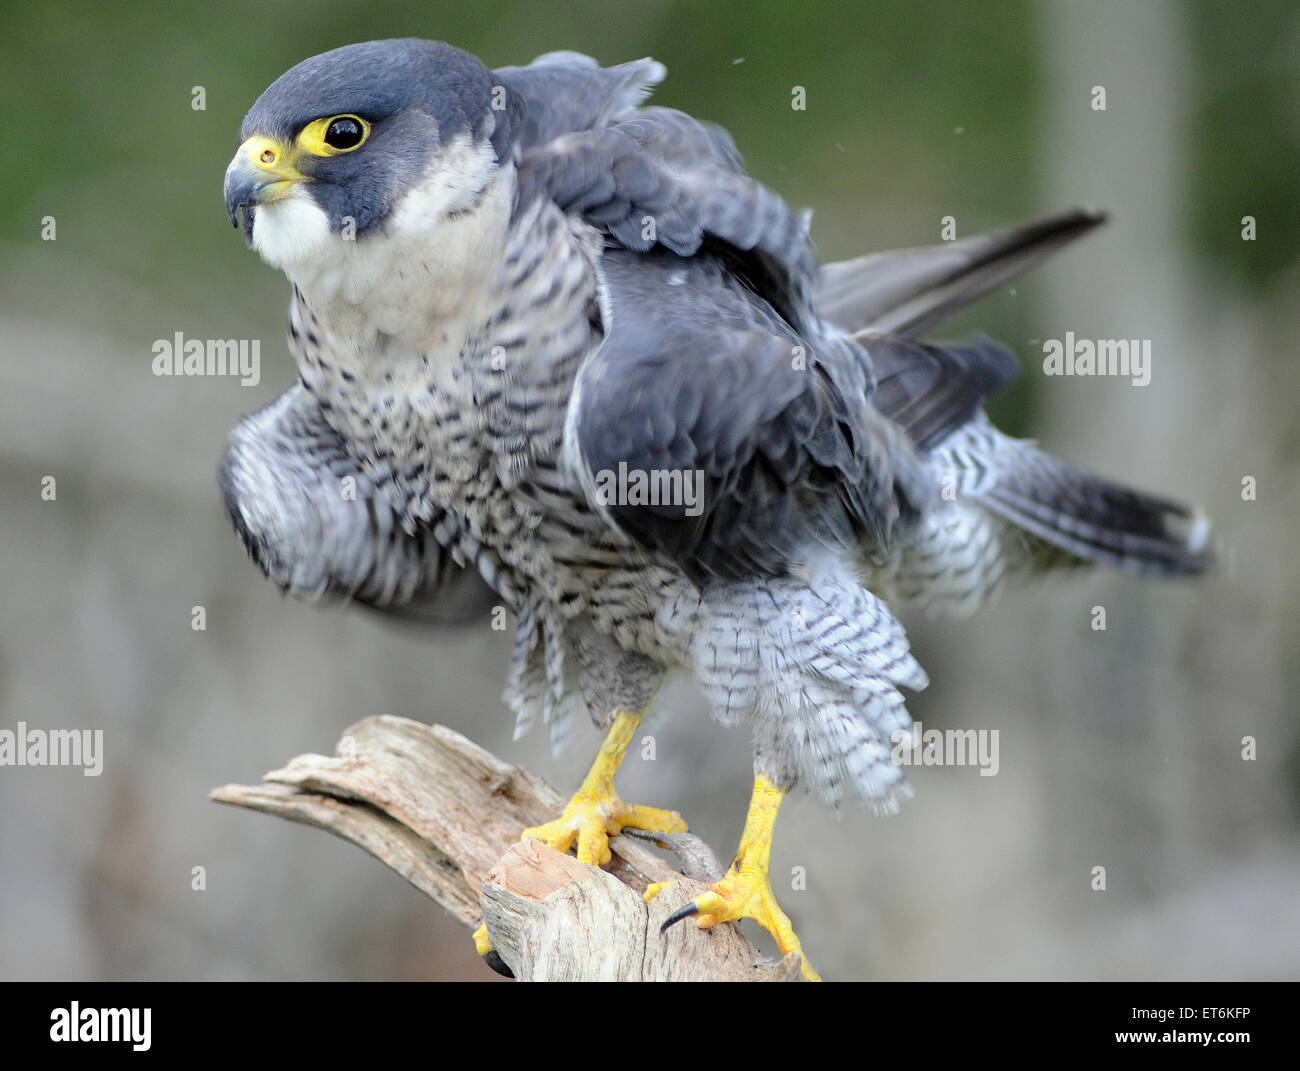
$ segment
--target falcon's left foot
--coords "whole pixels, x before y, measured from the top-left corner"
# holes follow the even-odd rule
[[[624,803],[614,788],[613,779],[640,719],[639,715],[619,712],[594,762],[578,791],[567,804],[561,817],[523,832],[522,839],[536,839],[561,852],[567,852],[576,842],[579,861],[595,866],[608,863],[612,857],[608,839],[626,827],[664,833],[686,832],[688,826],[677,812]]]
[[[800,956],[803,977],[811,982],[821,980],[806,958],[788,917],[778,905],[770,883],[769,872],[772,831],[779,805],[785,793],[760,774],[756,779],[749,813],[737,856],[726,875],[703,894],[677,911],[663,923],[660,932],[689,917],[697,916],[697,926],[702,929],[724,922],[752,918],[773,936],[783,957],[794,951]],[[647,887],[644,897],[648,902],[669,883],[656,883]]]

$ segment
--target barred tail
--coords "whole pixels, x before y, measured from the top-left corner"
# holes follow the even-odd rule
[[[1204,514],[1179,503],[1122,486],[1033,448],[1018,450],[1015,468],[1004,472],[980,499],[984,507],[1051,546],[1082,559],[1104,563],[1130,572],[1157,575],[1193,575],[1205,572],[1214,560],[1208,542],[1210,523]]]

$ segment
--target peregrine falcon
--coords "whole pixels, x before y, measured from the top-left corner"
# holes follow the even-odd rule
[[[748,727],[754,749],[754,791],[738,854],[723,878],[669,921],[696,915],[700,927],[751,916],[815,978],[766,872],[778,804],[796,786],[833,805],[852,796],[888,813],[911,791],[891,752],[891,736],[910,725],[902,691],[927,685],[892,607],[909,604],[967,614],[1013,576],[1096,562],[1143,574],[1195,574],[1208,567],[1207,522],[1198,511],[1102,479],[999,432],[982,413],[983,399],[1018,373],[1014,355],[982,335],[951,343],[922,340],[927,330],[1102,222],[1101,213],[1080,209],[987,236],[818,266],[806,217],[748,174],[725,129],[644,100],[666,71],[650,58],[607,68],[568,51],[496,71],[448,44],[410,39],[354,44],[303,61],[276,80],[247,112],[225,180],[225,207],[250,246],[292,283],[288,338],[300,379],[232,432],[219,476],[227,509],[250,555],[281,588],[311,599],[340,598],[419,621],[475,620],[492,605],[507,605],[518,620],[505,696],[521,734],[540,718],[557,749],[584,710],[607,735],[592,768],[559,819],[523,833],[596,866],[611,859],[607,839],[626,827],[667,833],[686,829],[678,813],[624,803],[613,786],[616,769],[667,671],[693,673],[721,724]]]

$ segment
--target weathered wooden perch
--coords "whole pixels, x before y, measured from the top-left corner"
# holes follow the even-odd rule
[[[794,955],[777,965],[759,964],[757,951],[732,924],[701,931],[689,920],[661,935],[658,926],[672,911],[703,891],[718,875],[716,860],[703,843],[689,834],[663,836],[693,878],[677,872],[644,845],[625,835],[610,839],[614,858],[607,871],[593,868],[535,842],[519,843],[520,830],[558,816],[565,801],[546,783],[524,769],[504,763],[455,731],[394,716],[364,718],[346,730],[332,757],[306,753],[265,776],[263,785],[225,785],[210,794],[219,802],[250,808],[322,828],[353,842],[388,865],[473,930],[484,920],[495,949],[520,980],[798,980],[800,964]],[[677,881],[647,905],[641,895],[650,882]]]

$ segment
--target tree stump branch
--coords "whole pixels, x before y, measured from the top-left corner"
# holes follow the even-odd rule
[[[485,922],[496,952],[520,980],[798,980],[798,957],[789,956],[779,964],[760,963],[757,951],[733,924],[723,924],[702,932],[689,920],[660,935],[662,920],[721,876],[715,855],[691,834],[655,836],[675,850],[689,876],[678,872],[638,840],[627,836],[611,837],[612,860],[607,870],[593,868],[535,842],[519,842],[521,830],[556,817],[566,802],[553,788],[525,769],[505,763],[453,730],[390,716],[365,718],[346,729],[332,757],[305,753],[265,776],[262,785],[225,785],[211,792],[212,799],[312,825],[351,841],[392,868],[472,930]],[[676,882],[647,904],[641,895],[651,882]]]

